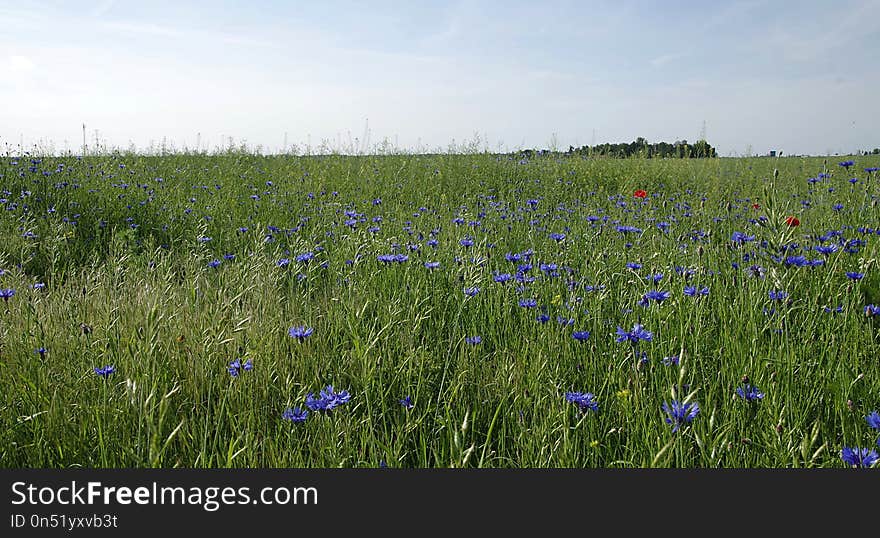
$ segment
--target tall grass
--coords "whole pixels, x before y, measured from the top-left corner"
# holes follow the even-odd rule
[[[877,185],[876,158],[860,157],[850,170],[822,158],[671,160],[568,159],[548,156],[528,160],[490,155],[270,156],[222,155],[7,158],[0,160],[4,212],[0,213],[0,288],[16,290],[0,307],[0,465],[8,467],[596,467],[840,467],[842,446],[878,447],[864,416],[880,407],[877,317],[866,316],[865,305],[879,303]],[[296,424],[282,418],[283,410],[299,406],[327,385],[349,390],[351,401]],[[675,399],[699,402],[700,414],[673,434],[660,406]],[[639,323],[654,334],[651,342],[617,343],[615,331]],[[573,391],[594,393],[599,411],[583,413],[564,396]],[[745,376],[766,395],[750,403],[735,395]],[[640,306],[642,295],[653,289],[672,292],[669,299]],[[534,268],[503,284],[493,278],[528,262]],[[793,255],[826,260],[822,266],[800,267],[784,262]],[[255,368],[232,377],[226,368],[237,358]],[[294,325],[314,328],[302,342],[287,334]],[[683,286],[709,287],[708,297],[686,297]],[[379,262],[377,255],[407,254],[406,262]],[[739,246],[730,239],[738,230],[756,238]],[[811,249],[819,244],[839,246],[827,256]],[[617,225],[638,226],[642,233],[618,233]],[[780,302],[768,298],[773,289],[790,294]],[[515,264],[504,255],[532,251]],[[590,331],[584,342],[572,338],[573,331]],[[790,214],[801,221],[795,229],[784,224]],[[526,297],[537,300],[534,309],[518,305]],[[105,379],[93,369],[116,366]],[[649,192],[644,200],[632,197],[637,188]],[[408,395],[414,404],[409,410],[399,402]],[[662,272],[657,284],[645,277]],[[847,271],[866,275],[853,281]]]

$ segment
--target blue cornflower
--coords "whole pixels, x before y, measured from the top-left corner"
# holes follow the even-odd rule
[[[563,233],[552,233],[548,236],[552,239],[558,242],[559,242],[563,241],[566,237],[567,236]]]
[[[864,273],[848,271],[847,270],[846,275],[847,277],[852,280],[860,280],[865,277]]]
[[[464,294],[470,297],[472,297],[479,293],[480,289],[479,287],[470,287],[468,288],[464,288],[463,291]]]
[[[473,239],[472,239],[468,237],[461,239],[459,242],[459,244],[465,247],[470,247],[474,245],[474,243]]]
[[[227,370],[232,377],[238,377],[241,371],[251,371],[253,368],[253,364],[251,360],[247,360],[243,365],[239,360],[234,360],[228,365]]]
[[[880,414],[876,411],[874,411],[865,417],[868,424],[871,428],[876,430],[880,430]]]
[[[0,289],[0,298],[1,298],[8,302],[8,299],[14,296],[15,294],[15,289],[7,288],[9,289]]]
[[[327,409],[328,402],[321,398],[316,398],[313,393],[308,393],[305,401],[305,405],[310,409],[314,411],[322,411]]]
[[[336,393],[332,385],[327,385],[324,389],[320,391],[319,396],[316,398],[313,393],[309,393],[306,398],[306,406],[313,410],[320,411],[328,411],[348,402],[350,398],[348,391],[344,390]]]
[[[811,264],[804,255],[796,255],[794,256],[789,256],[785,258],[784,263],[786,266],[790,266],[803,267]]]
[[[828,255],[833,253],[839,250],[838,246],[834,244],[829,245],[821,245],[814,247],[814,250],[824,255]]]
[[[598,411],[598,404],[593,394],[588,392],[584,393],[576,392],[566,392],[565,397],[568,402],[576,404],[582,412],[591,411]]]
[[[642,268],[642,264],[634,262],[628,262],[626,265],[627,268],[634,270],[638,270]]]
[[[404,408],[408,409],[412,409],[414,406],[411,396],[407,396],[402,399],[398,401]]]
[[[880,315],[880,305],[867,304],[864,309],[865,315],[869,317],[875,315]]]
[[[216,268],[220,266],[222,262],[218,259],[214,259],[208,263],[208,266],[212,268]]]
[[[552,272],[557,270],[558,269],[558,265],[554,263],[540,263],[539,266],[540,270],[546,273],[552,273]]]
[[[498,283],[504,283],[512,279],[513,278],[511,274],[507,273],[500,273],[495,275],[494,274],[493,280]]]
[[[736,389],[736,393],[739,397],[748,402],[759,400],[764,398],[765,394],[762,392],[755,386],[749,384],[745,384]]]
[[[846,161],[838,162],[839,166],[843,167],[848,170],[849,168],[855,164],[853,160],[848,160]]]
[[[434,269],[439,268],[440,264],[440,262],[436,261],[432,262],[425,262],[424,265],[427,269]]]
[[[780,290],[770,290],[768,294],[770,300],[781,301],[789,297],[789,295],[787,292]]]
[[[93,368],[94,372],[98,375],[102,377],[106,378],[115,372],[115,366],[111,365],[106,366]]]
[[[588,331],[577,331],[573,332],[572,337],[576,340],[580,341],[584,341],[588,339],[591,333]]]
[[[282,414],[282,419],[289,420],[294,423],[300,423],[304,422],[307,418],[309,414],[307,410],[297,407],[292,409],[290,408],[286,409]]]
[[[705,296],[709,295],[709,287],[704,287],[700,289],[694,286],[685,286],[683,291],[684,295],[692,297]]]
[[[301,342],[306,338],[310,336],[313,332],[313,328],[302,326],[297,327],[290,327],[288,333],[290,337],[297,338]]]
[[[680,360],[679,356],[675,355],[671,355],[673,356],[667,356],[662,359],[662,363],[667,366],[674,365],[678,365],[680,361]]]
[[[751,242],[755,240],[755,235],[748,235],[742,232],[736,231],[732,233],[731,239],[734,243],[738,243]]]
[[[648,301],[653,300],[659,303],[671,297],[671,292],[665,291],[652,290],[643,295],[643,300],[646,305]]]
[[[48,351],[46,348],[42,347],[39,348],[34,351],[42,357],[40,358],[45,358],[45,356]]]
[[[764,278],[766,272],[764,268],[756,264],[752,264],[748,269],[751,276],[758,278]]]
[[[848,447],[844,447],[841,452],[841,457],[843,461],[852,467],[867,468],[872,466],[880,457],[875,450],[866,448]]]
[[[533,308],[537,306],[537,302],[536,299],[531,298],[528,298],[524,299],[520,299],[518,302],[519,306],[525,308]]]
[[[275,263],[279,267],[285,267],[290,264],[290,260],[287,258],[282,258]]]
[[[632,330],[628,332],[624,329],[618,326],[616,331],[617,337],[616,341],[620,343],[628,341],[636,345],[640,340],[648,341],[648,342],[652,341],[653,335],[650,331],[645,330],[641,324],[635,324]]]
[[[235,254],[229,253],[225,254],[224,255],[224,259],[228,261],[233,261],[235,258]]]
[[[474,336],[466,337],[465,339],[465,343],[472,345],[476,345],[481,343],[482,339],[480,335],[476,335]]]
[[[541,313],[543,314],[539,314],[536,318],[537,321],[541,323],[545,323],[550,320],[550,316],[545,313]]]
[[[683,425],[692,421],[698,414],[700,410],[698,402],[690,402],[684,403],[674,400],[671,403],[663,402],[661,408],[667,416],[664,419],[666,423],[673,425],[672,431],[675,432]]]
[[[304,263],[310,261],[314,256],[315,255],[311,252],[306,252],[304,253],[298,254],[295,258],[296,261],[300,263]]]
[[[330,402],[329,408],[333,408],[346,403],[350,402],[350,393],[346,390],[342,390],[336,393],[332,385],[328,385],[325,389],[320,392],[321,397]]]
[[[646,280],[649,280],[655,283],[656,283],[663,279],[664,275],[663,273],[655,273],[657,274],[652,274],[645,277]]]

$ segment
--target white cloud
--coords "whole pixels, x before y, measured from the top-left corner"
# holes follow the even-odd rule
[[[91,15],[96,18],[102,16],[111,10],[116,3],[116,0],[103,0],[91,11]]]
[[[6,71],[10,71],[14,74],[16,73],[31,72],[35,70],[36,66],[29,58],[19,55],[10,55],[7,59],[7,67]]]
[[[742,23],[742,18],[746,17],[755,11],[767,5],[766,0],[739,0],[725,4],[719,7],[718,4],[706,4],[709,9],[708,16],[702,27],[703,32],[709,32],[716,31],[718,27],[734,24]],[[768,9],[775,8],[772,3]]]
[[[152,36],[173,37],[187,37],[188,32],[184,30],[168,26],[149,23],[144,23],[127,21],[114,20],[110,21],[101,22],[100,25],[103,29],[114,31],[125,34],[139,34]]]
[[[683,58],[688,55],[685,53],[670,53],[672,54],[667,54],[656,57],[649,61],[653,68],[658,69],[663,67],[670,63]]]

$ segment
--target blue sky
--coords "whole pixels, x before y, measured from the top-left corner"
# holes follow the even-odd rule
[[[748,0],[728,2],[253,2],[0,1],[0,145],[37,144],[59,150],[80,148],[83,122],[90,140],[122,148],[166,144],[210,149],[233,140],[274,153],[285,144],[350,153],[384,147],[433,151],[466,144],[491,151],[629,141],[641,135],[651,141],[697,140],[705,121],[707,138],[723,155],[762,154],[774,148],[790,154],[846,153],[880,146],[880,70],[880,1],[798,2]]]

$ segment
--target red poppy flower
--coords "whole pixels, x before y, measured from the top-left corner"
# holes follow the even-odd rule
[[[787,217],[786,217],[785,221],[788,226],[793,227],[799,226],[800,222],[799,219],[793,216],[789,216]]]
[[[634,192],[634,197],[639,198],[644,198],[647,196],[647,192],[645,190],[639,189]]]
[[[758,203],[754,203],[753,205],[752,203],[752,208],[756,210],[760,209],[760,205]]]

